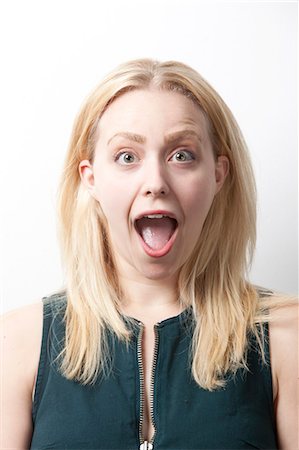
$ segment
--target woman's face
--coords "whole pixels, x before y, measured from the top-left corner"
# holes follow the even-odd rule
[[[205,118],[199,108],[189,99],[179,93],[159,90],[138,90],[126,93],[118,98],[106,109],[99,122],[94,161],[92,165],[86,160],[80,163],[80,172],[82,180],[92,196],[99,201],[108,223],[111,244],[117,267],[121,276],[137,280],[161,280],[176,277],[181,267],[192,253],[201,232],[205,220],[214,198],[224,181],[228,168],[227,158],[222,156],[215,160]]]

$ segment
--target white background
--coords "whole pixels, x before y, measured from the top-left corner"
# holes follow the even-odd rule
[[[2,256],[2,310],[9,310],[35,301],[61,286],[62,274],[56,234],[55,198],[58,181],[74,118],[83,100],[104,75],[121,62],[138,57],[150,57],[162,60],[176,59],[194,67],[214,86],[230,107],[240,124],[250,149],[256,174],[259,197],[258,245],[250,279],[255,283],[289,293],[296,293],[298,284],[297,237],[296,51],[297,2],[202,2],[198,0],[145,1],[39,0],[15,1],[2,2],[0,7],[1,75],[1,217],[3,223]]]

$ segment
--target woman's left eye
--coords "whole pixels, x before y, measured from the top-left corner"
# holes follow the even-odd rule
[[[170,159],[172,161],[182,162],[191,161],[195,159],[194,155],[192,152],[185,150],[179,150],[181,151],[177,151]]]

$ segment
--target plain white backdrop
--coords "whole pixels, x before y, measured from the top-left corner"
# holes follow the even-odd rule
[[[221,2],[192,0],[126,1],[73,0],[21,1],[11,0],[0,5],[1,61],[1,161],[2,279],[2,310],[6,311],[33,302],[59,288],[62,282],[62,272],[56,234],[55,196],[74,118],[83,100],[104,75],[120,63],[132,58],[150,57],[162,60],[176,59],[194,67],[212,84],[232,110],[242,130],[249,147],[256,175],[258,190],[258,238],[256,255],[250,276],[251,282],[287,293],[296,293],[298,287],[297,202],[297,159],[296,110],[297,2]]]

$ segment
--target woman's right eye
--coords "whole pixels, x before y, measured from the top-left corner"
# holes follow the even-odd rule
[[[128,152],[121,152],[115,156],[115,161],[123,165],[129,165],[137,161],[137,159],[132,153]]]

